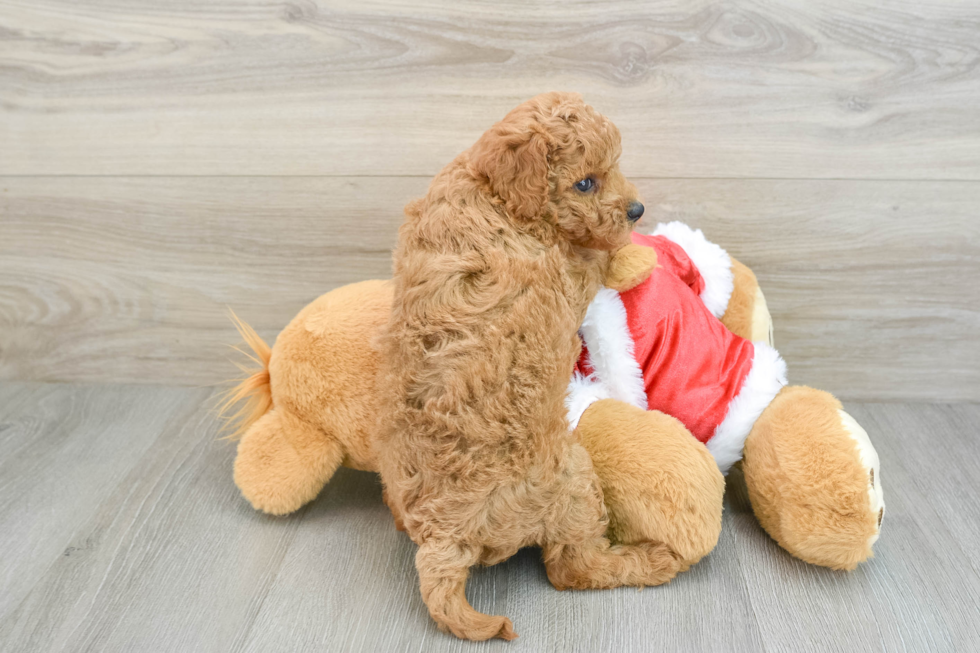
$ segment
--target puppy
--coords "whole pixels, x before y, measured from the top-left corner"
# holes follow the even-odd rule
[[[549,92],[518,106],[436,176],[424,198],[408,205],[394,258],[394,300],[391,316],[381,335],[379,431],[374,445],[388,503],[397,521],[419,546],[416,559],[423,599],[439,627],[469,640],[517,637],[508,618],[481,614],[468,604],[464,592],[469,566],[501,562],[524,546],[541,545],[550,581],[559,589],[657,585],[675,576],[680,565],[671,550],[661,543],[613,546],[603,536],[607,523],[600,487],[588,454],[570,432],[563,400],[580,348],[577,331],[609,265],[610,253],[630,242],[631,223],[643,213],[635,189],[619,172],[620,136],[616,127],[575,95]]]

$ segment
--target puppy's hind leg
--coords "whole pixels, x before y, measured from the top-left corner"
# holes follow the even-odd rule
[[[422,597],[431,615],[441,630],[447,630],[461,638],[477,641],[481,641],[496,637],[510,641],[517,637],[510,620],[502,616],[489,616],[476,611],[468,602],[465,596],[465,587],[470,567],[478,562],[480,552],[472,547],[461,546],[445,540],[439,541],[428,540],[420,546],[416,556],[416,564],[419,574]]]
[[[608,522],[598,479],[595,474],[588,454],[580,444],[574,444],[570,449],[567,472],[562,484],[564,505],[555,514],[559,515],[559,521],[552,525],[543,549],[549,581],[558,589],[606,589],[625,585],[636,586],[654,586],[669,582],[682,568],[680,557],[665,544],[658,542],[640,542],[628,545],[612,545],[603,534]]]

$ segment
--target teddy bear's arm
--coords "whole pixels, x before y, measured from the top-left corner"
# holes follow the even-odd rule
[[[605,286],[619,292],[624,292],[631,289],[648,278],[657,264],[657,255],[653,248],[630,243],[622,248],[611,258],[604,283]]]
[[[722,323],[735,335],[753,341],[763,341],[774,347],[772,322],[764,295],[752,270],[734,258],[730,257],[733,276],[733,289],[725,312],[721,319]]]

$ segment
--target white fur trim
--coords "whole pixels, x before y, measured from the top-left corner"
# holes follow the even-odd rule
[[[567,411],[567,417],[572,431],[576,428],[581,417],[591,404],[602,399],[610,398],[607,387],[596,380],[594,376],[586,377],[576,371],[569,384],[565,403]]]
[[[608,387],[610,397],[647,409],[647,400],[642,373],[634,355],[634,343],[628,328],[626,311],[619,293],[609,288],[601,288],[589,307],[580,330],[589,352],[590,362],[598,378]]]
[[[618,292],[608,288],[602,288],[591,303],[581,326],[580,333],[589,353],[589,361],[596,373],[587,378],[577,373],[570,383],[566,403],[569,421],[573,429],[586,409],[592,402],[605,398],[614,398],[646,410],[648,404],[642,373],[634,355],[634,343],[628,328],[625,308]]]
[[[727,474],[732,465],[742,458],[745,439],[764,410],[787,383],[786,374],[786,364],[775,349],[762,341],[753,343],[755,351],[751,369],[743,383],[739,393],[731,403],[725,418],[708,441],[707,446],[723,474]]]
[[[704,289],[699,295],[707,308],[716,318],[721,318],[726,310],[734,288],[734,278],[730,256],[719,246],[707,240],[700,229],[694,230],[684,223],[675,221],[665,224],[658,224],[652,235],[665,237],[681,247],[691,259],[704,281]]]

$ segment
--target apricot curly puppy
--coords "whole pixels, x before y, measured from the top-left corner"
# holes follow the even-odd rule
[[[653,585],[666,582],[678,572],[679,563],[668,547],[657,542],[613,547],[604,536],[607,520],[600,487],[589,456],[570,431],[563,399],[581,346],[576,332],[604,277],[611,253],[630,242],[631,223],[643,213],[634,188],[619,172],[620,136],[616,126],[572,94],[547,93],[518,106],[436,176],[425,197],[408,205],[394,258],[395,286],[392,314],[381,338],[379,430],[375,448],[387,501],[397,520],[419,546],[416,559],[423,599],[439,627],[469,640],[517,637],[508,618],[479,613],[468,604],[464,592],[469,566],[501,562],[526,545],[542,545],[549,578],[558,589]]]

